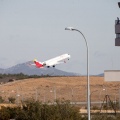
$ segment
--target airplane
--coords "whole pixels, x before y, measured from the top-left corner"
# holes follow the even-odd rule
[[[47,67],[48,68],[52,66],[53,67],[55,67],[57,64],[66,63],[66,61],[70,59],[71,56],[68,54],[65,54],[61,55],[57,57],[50,59],[46,61],[42,62],[37,61],[37,59],[35,59],[33,60],[34,64],[29,64],[31,65],[35,65],[37,69],[38,68],[42,68]]]

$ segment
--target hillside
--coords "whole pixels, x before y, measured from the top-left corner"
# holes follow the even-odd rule
[[[57,69],[52,67],[48,68],[41,68],[41,69],[34,67],[36,66],[32,66],[28,65],[30,64],[30,60],[29,62],[18,64],[9,68],[5,69],[0,69],[0,73],[5,74],[15,74],[22,73],[26,75],[42,75],[57,76],[73,76],[80,75],[75,73],[69,72],[67,72],[60,70]]]
[[[24,100],[30,98],[34,98],[35,100],[39,100],[44,102],[49,101],[53,102],[52,101],[57,98],[58,99],[68,99],[72,101],[82,101],[80,102],[86,101],[86,89],[87,91],[86,84],[86,77],[82,76],[80,77],[55,77],[39,78],[35,78],[22,80],[11,82],[1,85],[0,89],[1,93],[1,94],[6,101],[8,97],[15,97],[18,103],[22,100]],[[102,77],[91,76],[90,78],[91,94],[91,100],[94,101],[103,101],[104,98],[106,94],[110,95],[111,100],[118,100],[119,98],[118,90],[119,92],[120,83],[118,82],[104,82],[104,78]]]

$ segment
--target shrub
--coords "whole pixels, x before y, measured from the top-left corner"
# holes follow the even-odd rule
[[[5,100],[1,97],[3,96],[0,96],[0,103],[3,103],[4,101]]]
[[[10,115],[8,109],[5,107],[1,107],[0,114],[0,120],[9,120],[10,119]]]
[[[22,103],[22,107],[17,107],[13,108],[7,107],[8,108],[3,107],[1,108],[0,113],[0,120],[6,120],[10,119],[21,120],[81,120],[81,117],[79,113],[79,109],[78,109],[75,107],[71,106],[69,102],[67,101],[61,101],[63,102],[56,101],[56,105],[41,104],[43,103],[36,101],[26,101],[23,105]]]
[[[13,97],[9,97],[8,99],[10,103],[15,103],[15,98]]]
[[[67,101],[61,101],[63,102],[56,101],[56,105],[51,105],[43,104],[37,101],[36,102],[32,101],[27,101],[27,102],[23,104],[22,108],[17,114],[16,120],[80,120],[81,117],[79,113],[79,110],[70,105],[71,104]]]
[[[95,106],[94,106],[90,109],[95,110],[99,110],[99,107]]]
[[[82,116],[79,112],[79,108],[74,106],[70,104],[70,101],[61,101],[61,103],[58,99],[56,102],[57,103],[53,105],[43,104],[40,102],[32,100],[27,100],[29,101],[23,102],[21,107],[16,107],[12,108],[8,107],[7,108],[3,107],[0,109],[0,120],[7,120],[11,119],[20,120],[88,120],[87,114]],[[115,116],[107,114],[104,114],[106,115],[95,113],[97,114],[91,115],[91,120],[120,120],[120,115]]]

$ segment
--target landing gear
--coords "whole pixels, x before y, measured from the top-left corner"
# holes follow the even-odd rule
[[[47,66],[47,68],[50,68],[50,66]],[[55,65],[52,66],[55,67]]]

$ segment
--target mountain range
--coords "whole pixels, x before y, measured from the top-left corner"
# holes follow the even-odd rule
[[[55,69],[57,68],[51,68],[53,67],[49,68],[44,68],[40,69],[35,67],[36,66],[30,66],[29,63],[31,62],[28,62],[24,63],[18,64],[9,68],[4,69],[0,68],[0,73],[3,74],[17,74],[22,73],[26,75],[42,75],[57,76],[77,76],[80,74],[70,72],[66,72],[61,70]]]

